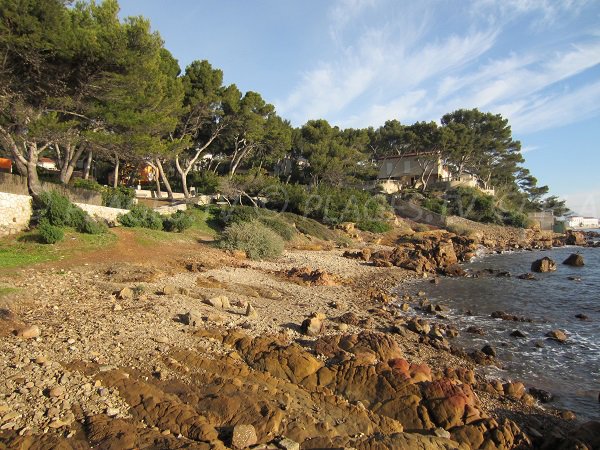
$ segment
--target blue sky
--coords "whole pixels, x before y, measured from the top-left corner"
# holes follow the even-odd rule
[[[600,0],[433,0],[182,0],[121,0],[122,15],[142,15],[149,18],[183,68],[195,59],[205,59],[224,71],[225,84],[234,83],[242,90],[255,90],[277,107],[278,113],[298,127],[310,119],[323,118],[340,127],[378,127],[391,118],[408,125],[420,120],[439,120],[443,114],[463,107],[499,113],[510,120],[514,137],[522,142],[527,166],[542,184],[547,184],[579,214],[600,216]]]

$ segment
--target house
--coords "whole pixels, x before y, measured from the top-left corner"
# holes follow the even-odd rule
[[[46,157],[40,157],[36,166],[46,169],[46,170],[55,171],[59,170],[56,161],[50,158]]]
[[[5,173],[12,173],[12,160],[7,158],[0,158],[0,172]]]
[[[424,172],[430,173],[428,184],[428,188],[445,190],[460,186],[476,188],[489,195],[494,195],[494,189],[490,187],[476,175],[465,171],[459,176],[453,174],[448,166],[444,164],[441,158],[433,156],[431,160],[424,162],[426,158],[433,154],[417,154],[413,153],[385,158],[381,159],[378,176],[378,184],[384,193],[395,193],[407,186],[418,187],[421,183],[421,177]]]
[[[578,216],[571,216],[566,218],[566,226],[570,228],[597,228],[600,226],[599,219],[597,218]]]

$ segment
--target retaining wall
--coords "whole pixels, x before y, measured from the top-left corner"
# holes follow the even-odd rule
[[[0,236],[5,236],[18,233],[24,230],[28,227],[32,212],[32,201],[31,196],[0,192]]]
[[[391,205],[398,216],[420,223],[431,225],[438,227],[446,227],[446,216],[444,216],[428,210],[410,202],[402,200],[398,198],[392,198]]]
[[[95,191],[84,189],[69,187],[59,184],[45,182],[41,182],[41,186],[44,191],[53,190],[67,197],[71,202],[98,205],[102,205],[102,195]],[[16,174],[0,173],[0,192],[16,194],[28,196],[29,194],[26,178]]]

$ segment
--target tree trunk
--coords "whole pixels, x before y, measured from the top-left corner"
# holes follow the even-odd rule
[[[118,187],[118,183],[119,171],[120,162],[118,157],[115,157],[114,177],[113,184],[113,188],[117,188]]]
[[[27,173],[28,189],[30,194],[33,198],[34,202],[38,200],[40,195],[43,191],[38,175],[37,168],[38,159],[39,155],[37,145],[33,143],[29,144],[27,163]]]
[[[176,155],[175,160],[175,162],[176,168],[179,174],[181,179],[183,192],[186,199],[190,197],[190,196],[187,185],[187,178],[188,170],[183,170],[180,164],[178,155]],[[191,163],[188,167],[188,168],[191,167]],[[195,157],[194,160],[196,159]]]
[[[61,183],[67,185],[70,181],[77,162],[81,156],[83,152],[83,146],[81,146],[74,151],[72,147],[69,144],[65,150],[63,165],[61,169],[60,178]]]
[[[174,197],[173,194],[170,184],[166,176],[163,168],[162,163],[159,158],[156,158],[156,164],[158,168],[161,178],[164,184],[168,194],[168,197],[169,201],[173,201]]]
[[[84,164],[84,168],[83,179],[88,180],[89,178],[92,161],[93,154],[92,150],[89,150]]]

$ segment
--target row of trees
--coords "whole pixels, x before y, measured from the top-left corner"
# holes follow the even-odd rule
[[[443,116],[440,126],[434,122],[405,125],[393,119],[376,129],[340,129],[323,120],[311,120],[298,129],[277,115],[275,108],[255,92],[242,93],[234,84],[224,86],[222,71],[212,67],[208,61],[194,61],[183,72],[157,33],[152,32],[148,21],[140,16],[119,20],[117,0],[72,4],[67,0],[2,0],[0,18],[0,146],[12,156],[20,173],[27,176],[31,194],[36,198],[41,192],[37,171],[38,159],[43,152],[50,153],[60,162],[60,182],[69,183],[78,160],[86,160],[84,175],[87,179],[92,159],[110,161],[114,169],[115,186],[123,163],[145,163],[155,168],[157,191],[163,186],[171,198],[173,175],[177,175],[185,195],[189,197],[188,178],[205,153],[213,155],[209,169],[231,177],[242,167],[250,165],[270,170],[287,155],[293,160],[303,157],[309,163],[298,167],[287,179],[303,183],[341,185],[374,177],[378,159],[394,155],[417,154],[423,170],[422,185],[426,184],[438,157],[459,176],[468,170],[501,190],[513,202],[525,202],[530,209],[539,209],[559,201],[555,197],[545,198],[549,188],[538,186],[535,178],[524,168],[519,142],[513,140],[508,122],[499,115],[472,110],[460,110]]]

